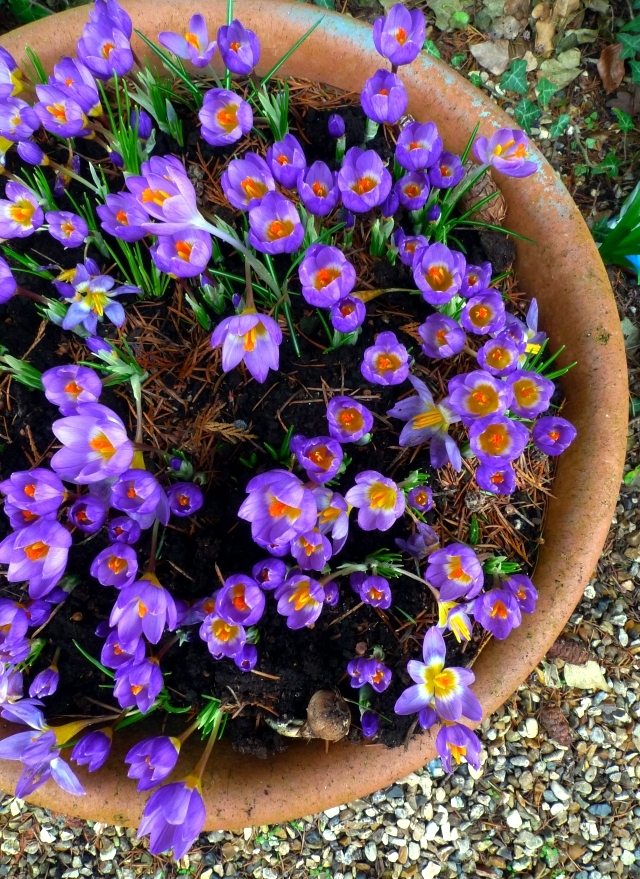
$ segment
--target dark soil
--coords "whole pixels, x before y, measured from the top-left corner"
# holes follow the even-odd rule
[[[165,450],[180,447],[209,478],[205,505],[194,520],[172,520],[164,535],[156,574],[174,596],[189,601],[209,594],[219,587],[215,565],[224,577],[249,570],[267,555],[251,541],[249,524],[236,518],[248,482],[256,473],[276,466],[262,444],[280,445],[289,426],[308,436],[326,434],[325,402],[331,395],[344,392],[365,402],[377,416],[371,444],[344,448],[352,460],[336,489],[344,494],[362,469],[375,469],[400,481],[418,467],[430,474],[437,507],[427,516],[444,541],[467,539],[470,517],[477,513],[480,532],[479,552],[513,554],[514,544],[525,570],[531,569],[543,514],[540,497],[523,492],[502,500],[478,496],[470,466],[458,475],[448,468],[436,475],[429,467],[428,449],[402,451],[398,446],[399,421],[388,422],[384,414],[409,387],[385,388],[365,382],[359,370],[362,354],[381,330],[391,329],[412,352],[423,375],[438,392],[443,392],[448,374],[464,368],[445,363],[432,372],[417,343],[416,329],[430,310],[419,295],[391,292],[369,303],[367,320],[357,345],[327,352],[328,338],[316,312],[298,296],[293,283],[293,312],[302,355],[298,360],[288,337],[281,347],[280,371],[259,385],[241,368],[219,378],[219,353],[208,348],[208,334],[197,323],[178,289],[159,301],[130,303],[124,333],[138,360],[151,374],[144,391],[146,441]],[[161,664],[175,706],[200,705],[202,694],[222,698],[236,716],[225,732],[239,751],[264,756],[287,745],[262,719],[267,715],[301,719],[315,690],[338,687],[347,699],[358,701],[344,670],[358,645],[383,647],[394,677],[391,686],[373,702],[382,719],[379,740],[392,747],[404,742],[414,719],[395,717],[392,705],[408,683],[406,660],[420,655],[423,630],[433,622],[433,601],[419,583],[404,577],[391,582],[395,602],[387,613],[365,606],[349,614],[359,601],[345,579],[339,581],[342,597],[336,609],[326,607],[313,629],[289,631],[270,594],[260,630],[258,671],[268,676],[240,672],[231,660],[214,661],[192,626],[187,643],[171,646]],[[91,539],[76,532],[68,570],[81,581],[43,632],[50,642],[32,672],[47,666],[57,645],[61,647],[59,691],[47,700],[47,716],[93,711],[87,697],[111,703],[110,681],[73,647],[73,639],[96,658],[103,643],[94,633],[98,623],[108,618],[116,591],[99,586],[87,573],[92,559],[108,542],[105,529]],[[60,414],[41,395],[5,379],[1,403],[2,479],[15,470],[46,464],[55,448],[50,424]],[[88,356],[78,338],[47,322],[41,335],[34,303],[16,297],[0,309],[0,343],[41,370]],[[358,288],[414,287],[408,268],[371,258],[357,229],[354,250],[360,250]],[[333,564],[362,561],[369,552],[385,547],[395,551],[394,538],[408,536],[406,518],[385,533],[360,531],[353,513],[348,543]],[[326,134],[327,111],[294,106],[309,162],[318,158],[333,162],[334,141]],[[513,260],[514,246],[500,233],[466,233],[461,237],[471,262],[493,261],[496,273],[505,271]],[[17,251],[38,252],[42,261],[68,268],[83,258],[81,250],[63,251],[46,233],[10,244]],[[123,387],[107,389],[101,400],[133,426],[128,391]],[[361,142],[364,124],[360,111],[345,105],[348,146]],[[474,641],[464,650],[448,637],[449,663],[468,665],[480,645]],[[25,275],[20,282],[43,294],[52,295],[51,282]],[[208,166],[228,160],[232,151],[201,149]],[[392,144],[383,130],[373,144],[384,157],[391,155]],[[148,531],[139,543],[141,571],[150,551]],[[2,594],[17,599],[26,597],[21,587],[4,583]],[[187,165],[200,167],[193,142],[188,141]],[[117,340],[119,334],[107,323],[100,332]],[[230,255],[225,265],[237,271],[238,260]],[[241,462],[256,453],[254,470]],[[8,521],[1,521],[0,537],[9,532]],[[157,152],[162,152],[177,145],[160,142]],[[156,467],[160,459],[150,455],[146,466]],[[518,517],[520,507],[527,508],[526,521]]]

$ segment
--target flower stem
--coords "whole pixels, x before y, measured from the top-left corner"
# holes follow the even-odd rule
[[[40,295],[33,292],[19,285],[16,289],[16,295],[19,295],[25,298],[27,298],[46,306],[49,301]]]
[[[201,757],[191,775],[199,780],[201,780],[207,763],[216,741],[218,733],[224,714],[222,710],[218,709],[208,741],[204,751]]]
[[[147,568],[147,573],[153,574],[155,570],[156,560],[156,554],[160,521],[155,518],[153,525],[151,540],[150,556]]]
[[[269,285],[274,293],[279,297],[281,292],[276,282],[258,258],[237,238],[219,229],[208,220],[206,215],[202,214],[203,222],[200,227],[215,237],[228,244],[242,254],[246,260],[256,272],[257,275]]]

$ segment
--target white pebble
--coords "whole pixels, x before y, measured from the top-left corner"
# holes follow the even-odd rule
[[[522,818],[520,814],[517,810],[513,810],[507,815],[506,820],[507,825],[512,829],[516,829],[521,827],[523,823]]]

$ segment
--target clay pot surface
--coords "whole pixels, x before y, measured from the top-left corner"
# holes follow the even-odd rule
[[[475,692],[489,716],[518,688],[561,631],[593,573],[614,511],[624,461],[627,415],[627,374],[620,323],[608,278],[591,235],[574,202],[542,155],[533,150],[540,171],[524,180],[496,177],[508,204],[507,226],[536,243],[517,242],[517,274],[521,290],[538,299],[541,325],[550,335],[550,350],[566,344],[565,361],[579,362],[562,380],[568,402],[563,414],[577,426],[578,438],[560,458],[534,579],[541,596],[538,607],[505,642],[492,641],[475,662]],[[375,745],[332,744],[326,754],[324,742],[291,743],[287,750],[264,761],[234,753],[224,740],[217,745],[204,778],[203,791],[207,808],[206,828],[240,828],[292,819],[361,797],[412,772],[436,756],[432,734],[414,736],[408,747],[391,750]],[[370,27],[311,5],[277,0],[235,0],[234,15],[258,34],[263,48],[258,72],[266,73],[322,13],[324,21],[286,63],[279,74],[302,77],[359,92],[367,78],[386,63],[374,50]],[[499,127],[511,127],[514,121],[445,64],[423,53],[412,65],[399,70],[409,95],[409,111],[420,121],[435,120],[448,150],[461,153],[476,122],[486,137]],[[146,798],[127,777],[122,759],[129,747],[153,728],[150,724],[116,735],[113,754],[106,767],[93,777],[79,770],[88,795],[76,799],[49,782],[32,796],[32,801],[65,813],[122,825],[137,825]],[[49,71],[62,55],[73,55],[89,8],[79,7],[18,29],[0,39],[20,64],[26,44],[36,50]],[[182,31],[192,13],[203,12],[211,35],[226,18],[226,0],[209,0],[205,5],[189,0],[123,0],[136,27],[153,40],[161,30]],[[12,792],[22,766],[18,762],[0,761],[0,789]],[[195,763],[202,747],[191,738],[183,750],[179,767],[187,773]],[[141,58],[149,54],[141,40],[134,37],[134,48]],[[0,722],[0,735],[19,731],[15,726]]]

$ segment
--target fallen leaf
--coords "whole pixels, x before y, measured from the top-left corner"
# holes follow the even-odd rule
[[[470,47],[470,51],[480,66],[487,70],[494,75],[499,75],[505,72],[510,63],[509,52],[509,42],[506,40],[498,40],[494,42],[488,41],[476,44]]]
[[[557,667],[554,663],[548,663],[543,660],[541,664],[543,672],[543,681],[545,686],[553,688],[560,688],[561,684]]]
[[[510,15],[505,15],[494,20],[491,30],[490,35],[492,39],[501,39],[514,40],[524,27],[525,22],[520,22],[514,17]]]
[[[597,661],[590,661],[582,666],[566,664],[564,670],[564,676],[567,686],[588,690],[600,690],[608,692],[610,688]]]
[[[622,49],[622,45],[617,43],[606,46],[603,50],[597,62],[597,69],[607,94],[609,94],[614,91],[620,86],[625,74],[625,66],[620,57]]]
[[[578,76],[581,72],[581,68],[572,68],[568,69],[556,59],[549,59],[542,62],[540,66],[543,75],[550,81],[556,85],[561,89],[564,88]]]
[[[625,349],[629,352],[633,351],[639,346],[640,340],[640,329],[626,317],[621,321],[621,328],[623,333]]]
[[[566,18],[580,8],[580,0],[556,0],[554,8],[554,17]]]
[[[534,49],[536,55],[543,56],[548,56],[553,52],[554,46],[553,41],[556,30],[555,22],[548,19],[539,18],[536,23],[536,35]]]
[[[504,8],[504,14],[508,16],[512,16],[521,21],[525,22],[528,20],[529,10],[529,4],[528,0],[506,0]]]
[[[575,48],[571,48],[560,53],[557,58],[562,67],[568,70],[579,67],[581,59],[581,54],[579,49]]]

